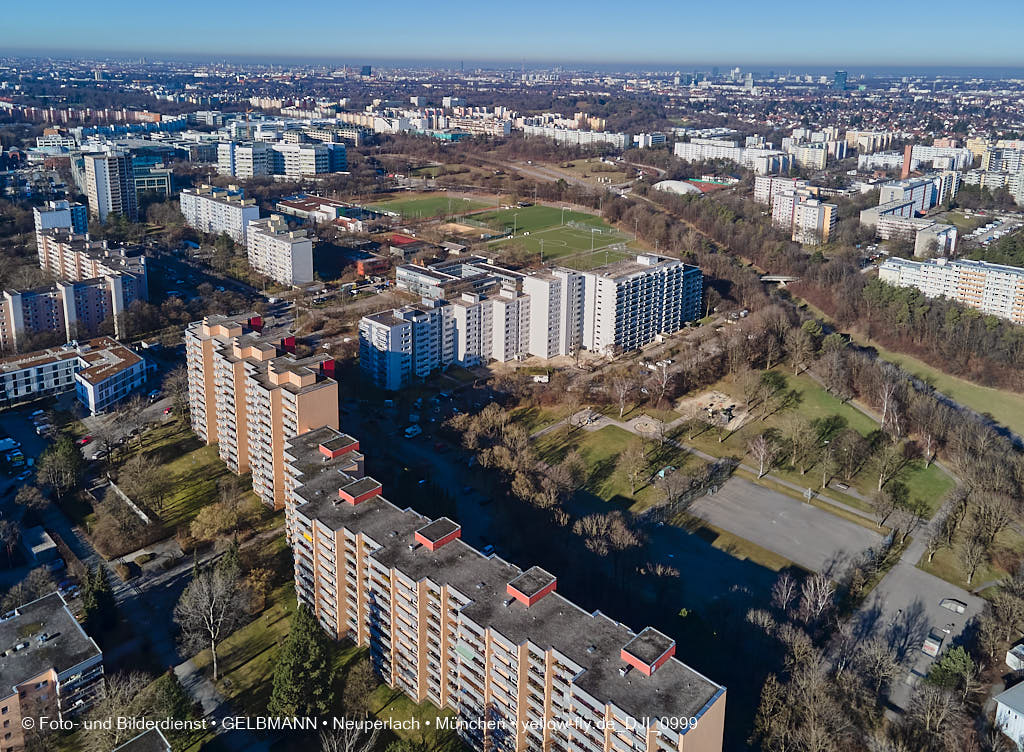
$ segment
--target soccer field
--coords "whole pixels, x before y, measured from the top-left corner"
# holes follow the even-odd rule
[[[517,244],[532,252],[542,254],[544,261],[556,261],[570,267],[583,270],[631,257],[635,254],[625,246],[632,238],[614,229],[598,216],[564,210],[565,225],[561,224],[563,210],[553,207],[533,206],[472,215],[473,220],[483,222],[496,231],[511,232],[514,224],[517,235],[491,242],[494,248]]]
[[[458,197],[451,197],[444,195],[433,195],[417,198],[398,198],[386,201],[369,204],[367,208],[397,213],[407,218],[429,218],[463,213],[486,208],[486,203]]]

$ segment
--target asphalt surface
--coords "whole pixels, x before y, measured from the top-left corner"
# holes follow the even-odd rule
[[[864,550],[881,542],[881,536],[873,531],[818,508],[738,477],[733,477],[714,494],[702,497],[693,504],[690,511],[708,522],[789,559],[795,563],[813,571],[829,573],[834,579]]]

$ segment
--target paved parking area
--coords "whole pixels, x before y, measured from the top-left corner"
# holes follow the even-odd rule
[[[882,536],[869,529],[821,509],[741,478],[733,477],[717,493],[698,499],[691,508],[691,512],[712,524],[783,556],[797,564],[811,570],[821,572],[831,571],[833,578],[864,550],[879,543]]]

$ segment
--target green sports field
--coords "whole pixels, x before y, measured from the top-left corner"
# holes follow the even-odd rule
[[[411,198],[400,198],[369,204],[368,208],[382,211],[395,212],[407,218],[429,218],[463,213],[486,208],[487,203],[456,197],[451,197],[444,195],[431,195],[422,197]]]
[[[629,236],[619,232],[598,216],[552,207],[536,205],[528,207],[472,214],[472,220],[485,225],[496,232],[510,232],[515,228],[516,236],[493,241],[495,247],[519,245],[534,253],[542,253],[544,261],[556,260],[567,266],[583,270],[631,257],[635,254],[625,246],[632,240]]]

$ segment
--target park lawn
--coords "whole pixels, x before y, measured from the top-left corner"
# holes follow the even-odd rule
[[[597,158],[584,158],[562,163],[549,163],[542,165],[547,169],[563,173],[569,176],[585,180],[599,185],[598,178],[610,178],[612,183],[616,184],[626,182],[635,176],[635,168],[628,168],[631,172],[621,168],[603,163]]]
[[[1024,394],[982,386],[944,372],[912,356],[885,349],[875,342],[868,342],[856,335],[857,342],[875,348],[881,358],[895,364],[933,386],[939,391],[963,405],[979,413],[991,416],[993,420],[1008,427],[1017,434],[1024,434]]]
[[[277,651],[287,638],[291,614],[296,610],[296,600],[293,583],[289,582],[270,592],[267,597],[267,606],[253,621],[237,630],[221,643],[218,654],[220,676],[216,683],[218,690],[227,698],[233,701],[239,712],[257,715],[265,713],[270,695]],[[205,673],[211,665],[211,653],[207,648],[191,659]]]
[[[572,450],[578,450],[587,468],[586,491],[607,502],[614,502],[635,512],[639,512],[661,501],[663,497],[650,478],[662,468],[671,465],[679,469],[693,469],[701,460],[685,450],[667,444],[663,447],[655,447],[649,453],[647,466],[634,495],[631,491],[629,479],[616,467],[620,453],[631,442],[640,441],[640,437],[616,426],[607,426],[596,431],[577,430],[570,436],[559,429],[537,438],[535,447],[541,459],[551,464],[559,462]]]
[[[965,235],[987,223],[989,217],[979,217],[977,216],[969,218],[961,212],[955,211],[950,211],[939,216],[938,221],[950,223],[956,226],[961,236]]]
[[[454,730],[436,731],[437,719],[454,715],[450,709],[440,710],[428,700],[417,704],[400,690],[382,684],[369,695],[368,705],[373,715],[379,719],[389,723],[396,736],[403,740],[430,745],[429,749],[439,752],[455,752],[465,749]]]
[[[878,424],[851,405],[837,400],[806,374],[795,376],[786,372],[787,390],[794,390],[799,396],[792,410],[813,421],[835,415],[842,417],[848,426],[865,436],[878,429]],[[683,430],[673,437],[682,443],[718,457],[730,456],[742,457],[747,464],[754,465],[754,461],[747,454],[747,446],[755,437],[769,429],[779,429],[783,424],[788,410],[771,414],[763,421],[755,404],[752,416],[742,427],[726,436],[721,443],[719,430],[708,429],[690,439]],[[915,460],[908,464],[897,478],[908,486],[911,497],[923,499],[934,514],[944,496],[954,485],[954,479],[935,464],[925,469],[923,461]],[[848,484],[863,498],[831,488],[825,489],[824,495],[868,512],[870,508],[866,501],[877,489],[877,480],[870,462]],[[780,457],[778,465],[770,471],[774,476],[806,488],[820,488],[820,471],[815,465],[804,474],[785,463],[785,457]],[[742,405],[742,389],[729,376],[708,388],[730,395]]]
[[[662,409],[656,408],[643,404],[628,407],[620,419],[618,406],[614,405],[608,405],[598,408],[597,411],[615,420],[629,421],[639,417],[645,415],[660,421],[669,423],[681,417],[679,413],[670,409]]]
[[[407,218],[428,218],[447,215],[460,214],[487,208],[487,203],[440,193],[411,198],[395,198],[370,204],[368,208],[398,213]]]
[[[159,515],[163,523],[172,529],[193,519],[202,507],[217,500],[219,480],[229,474],[228,467],[220,460],[216,445],[203,445],[188,427],[177,421],[171,421],[156,428],[144,435],[141,451],[157,460],[170,480],[170,489]]]
[[[926,553],[917,564],[919,568],[970,592],[982,585],[1003,579],[1008,576],[1024,557],[1024,536],[1011,528],[1001,531],[996,538],[992,553],[979,568],[969,585],[958,555],[958,542],[952,549],[943,549],[937,552],[932,561],[928,562]]]
[[[534,232],[559,227],[568,222],[574,222],[603,229],[611,228],[600,216],[553,206],[535,204],[527,207],[520,207],[476,213],[472,218],[477,221],[487,224],[498,230],[507,229],[511,231],[514,225],[518,232]]]
[[[566,410],[561,407],[550,408],[527,404],[516,408],[511,411],[511,420],[515,423],[521,425],[531,434],[553,424],[566,417]]]

